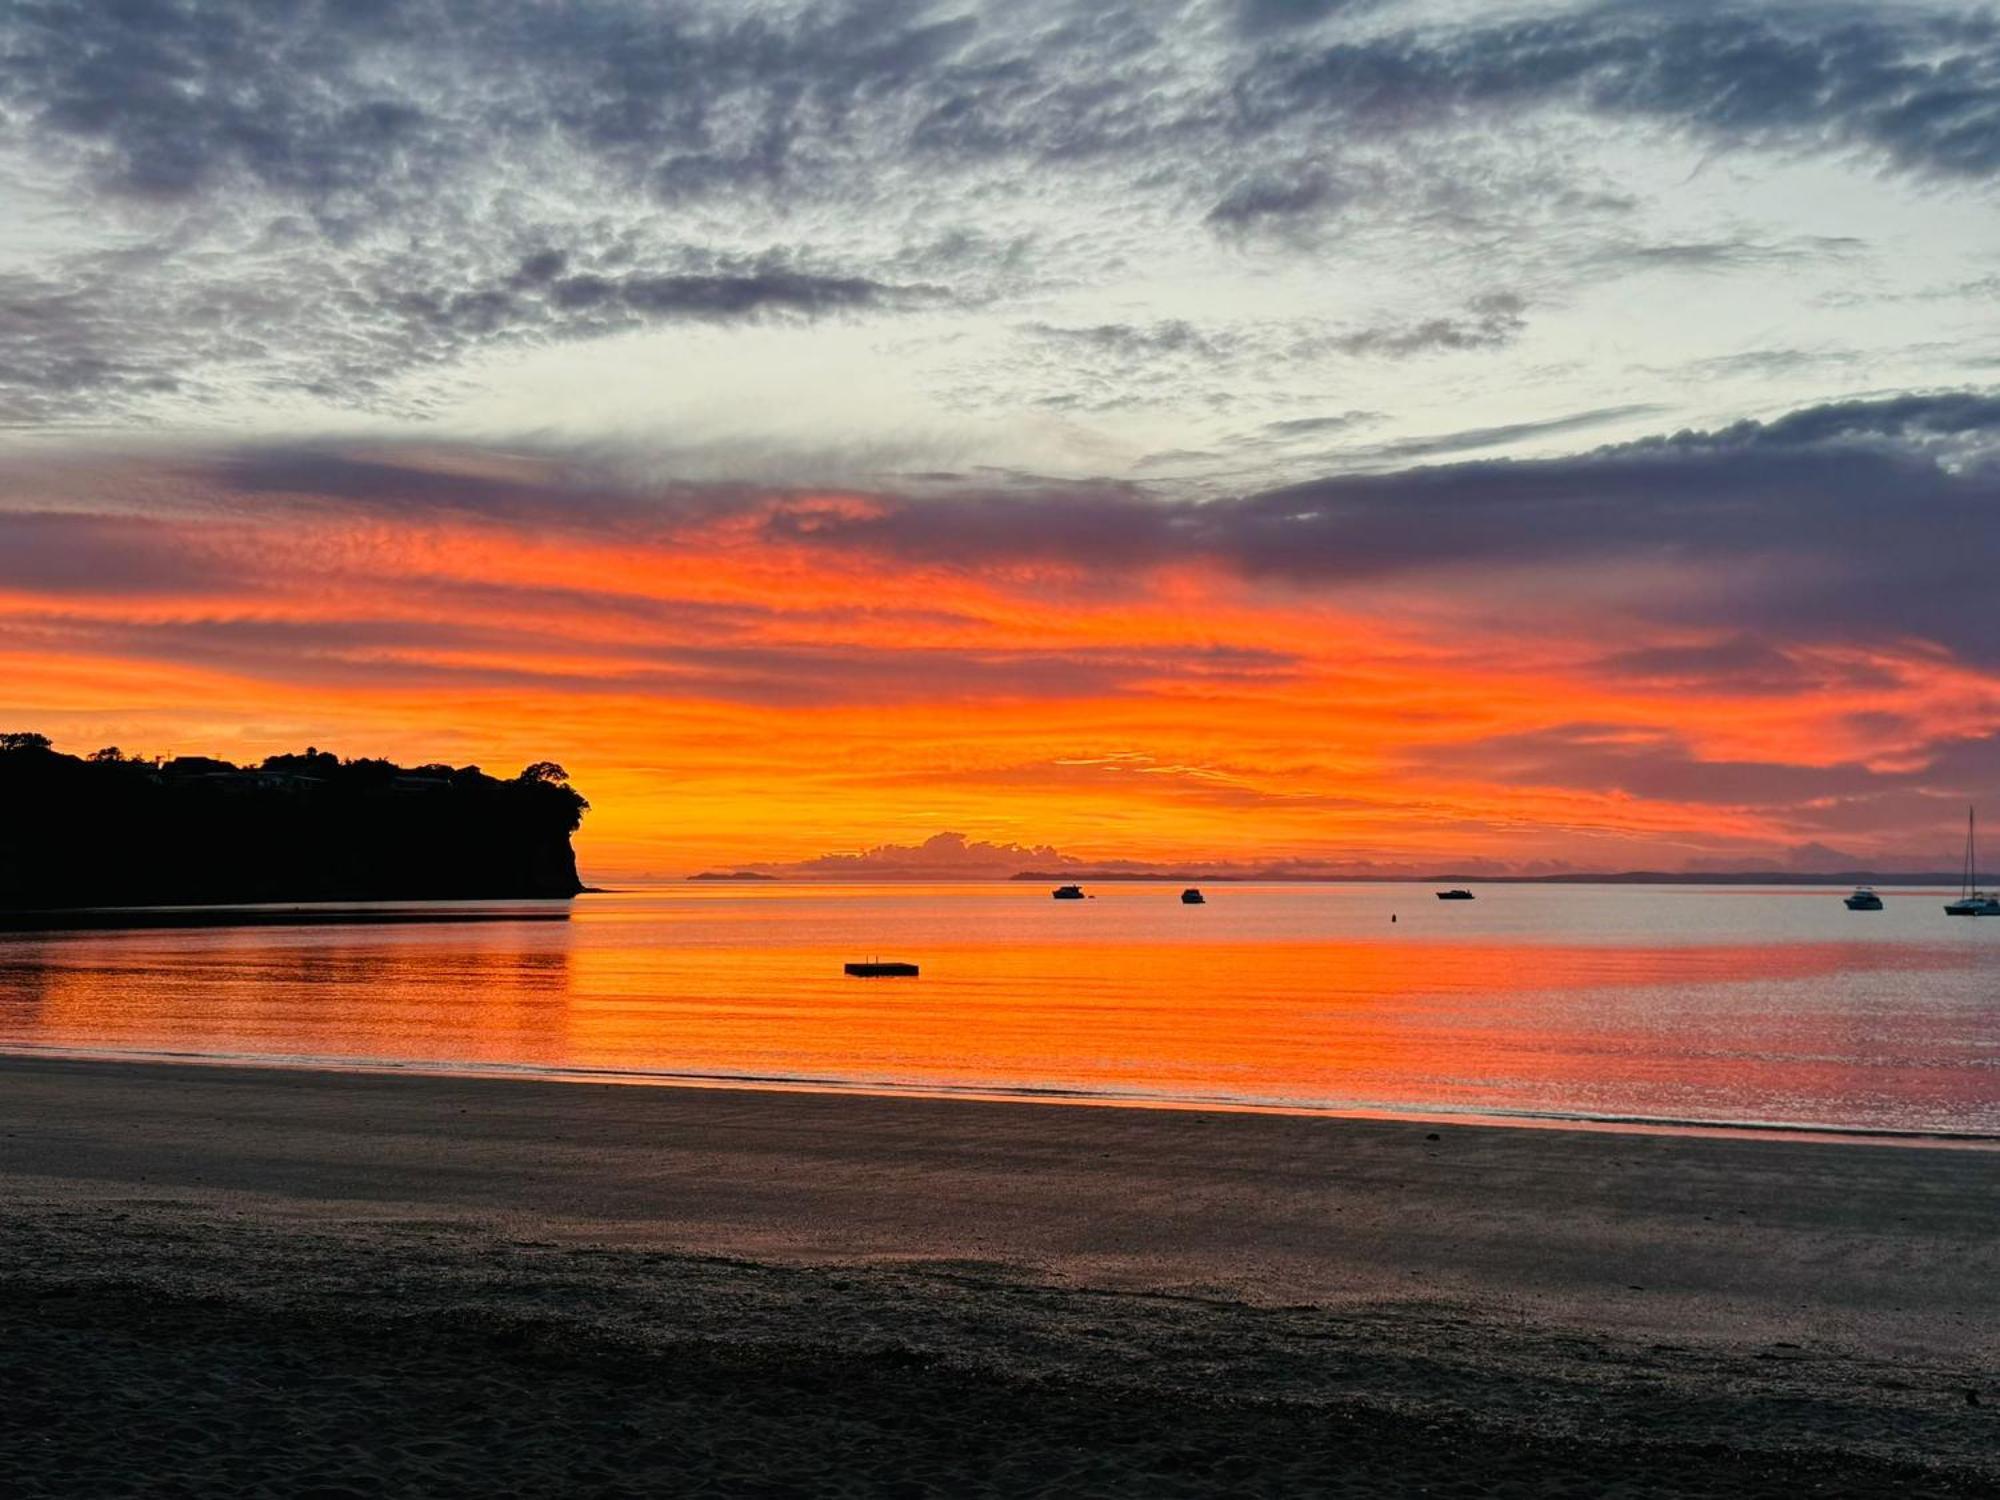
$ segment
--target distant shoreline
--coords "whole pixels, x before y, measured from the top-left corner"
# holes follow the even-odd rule
[[[1851,887],[1857,885],[1917,889],[1959,889],[1960,872],[1877,873],[1862,871],[1813,874],[1768,871],[1752,872],[1682,873],[1647,871],[1512,875],[1445,873],[1430,875],[1301,875],[1274,873],[1130,872],[1099,870],[1066,870],[1058,872],[1026,871],[1005,875],[886,873],[873,874],[805,875],[707,871],[675,878],[649,877],[626,884],[721,883],[784,883],[803,886],[892,884],[929,885],[1043,883],[1153,884],[1186,886],[1235,884],[1475,886],[1480,885],[1607,885]]]
[[[1466,886],[1512,884],[1601,885],[1691,885],[1916,886],[1959,886],[1960,873],[1877,874],[1864,871],[1821,874],[1762,872],[1677,873],[1650,871],[1573,873],[1534,875],[1483,875],[1449,872],[1423,876],[1242,874],[1208,875],[1196,873],[1156,874],[1072,871],[1057,874],[1029,871],[1004,878],[1011,882],[1067,882],[1195,884],[1397,884]]]

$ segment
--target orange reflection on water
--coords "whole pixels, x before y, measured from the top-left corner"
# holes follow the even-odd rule
[[[153,933],[94,933],[0,941],[0,1036],[55,1046],[240,1056],[493,1062],[546,1060],[550,1038],[561,1036],[571,1004],[566,943],[521,939],[525,928],[466,927],[422,933],[415,942],[395,929],[217,929]]]
[[[866,953],[850,934],[866,904],[813,921],[772,902],[554,924],[83,934],[0,943],[0,1044],[220,1055],[616,1070],[646,1074],[1313,1105],[1535,1110],[1665,1118],[2000,1129],[1995,1044],[1959,995],[1977,992],[1962,951],[1917,945],[1832,942],[1631,945],[1477,940],[1080,940],[992,941],[971,916],[957,921],[960,941],[928,943],[917,981],[848,979],[841,962]]]
[[[968,945],[930,950],[917,982],[846,980],[839,949],[802,948],[762,954],[723,949],[667,955],[648,948],[578,950],[569,1055],[577,1065],[612,1068],[669,1066],[690,1072],[1313,1103],[1373,1101],[1634,1111],[1640,1097],[1680,1109],[1852,1095],[1856,1090],[1933,1093],[1929,1064],[1945,1038],[1912,1036],[1902,1020],[1892,1048],[1863,1015],[1802,1014],[1759,1003],[1774,992],[1837,976],[1911,970],[1912,957],[1840,944],[1644,948],[1502,944],[1417,945],[1343,941],[1284,944]],[[1964,1080],[1960,1103],[1976,1102],[1977,1076]],[[1952,955],[1915,959],[1948,970]]]

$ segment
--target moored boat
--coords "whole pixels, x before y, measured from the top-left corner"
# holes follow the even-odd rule
[[[1181,903],[1186,905],[1205,904],[1205,895],[1197,888],[1188,888],[1183,890],[1180,897]]]
[[[1943,909],[1947,914],[1974,916],[2000,916],[2000,896],[1978,889],[1976,839],[1976,810],[1968,808],[1968,828],[1960,896],[1958,900],[1946,904]]]
[[[1059,900],[1080,900],[1085,899],[1084,893],[1079,885],[1071,884],[1057,887],[1052,892],[1052,899]]]
[[[1859,886],[1843,901],[1848,909],[1860,911],[1883,910],[1883,903],[1878,893],[1870,886]]]
[[[1437,891],[1435,896],[1440,900],[1474,900],[1474,893],[1462,888]]]

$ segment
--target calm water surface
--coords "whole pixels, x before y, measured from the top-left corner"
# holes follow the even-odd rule
[[[570,921],[0,935],[0,1048],[617,1074],[1264,1105],[1723,1122],[2000,1134],[2000,920],[1946,918],[1938,894],[1887,893],[1882,913],[1847,913],[1836,890],[1493,886],[1458,904],[1411,886],[1213,886],[1206,907],[1182,908],[1176,887],[1105,884],[1085,903],[1052,903],[1044,886],[677,885],[581,897]],[[921,963],[917,980],[850,980],[840,964],[877,955]]]

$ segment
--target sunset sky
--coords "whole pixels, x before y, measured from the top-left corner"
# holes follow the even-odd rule
[[[0,729],[42,730],[62,749],[256,757],[306,746],[495,770],[557,759],[595,805],[577,842],[587,879],[790,862],[929,841],[939,866],[981,872],[1050,859],[1344,870],[1956,868],[1967,802],[2000,800],[2000,12],[1909,4],[1054,3],[664,4],[632,0],[16,1],[0,9]]]

